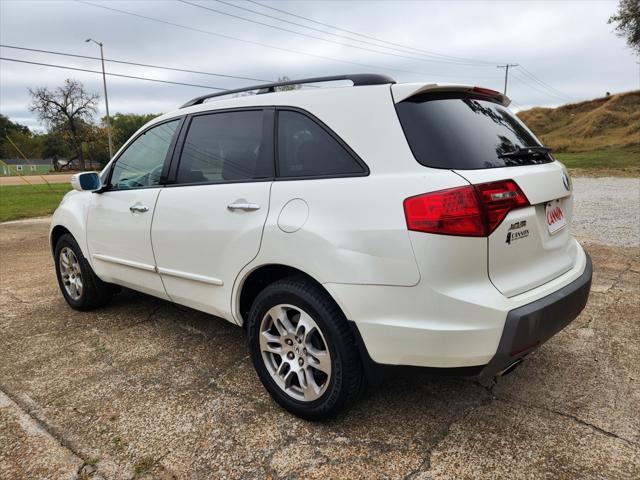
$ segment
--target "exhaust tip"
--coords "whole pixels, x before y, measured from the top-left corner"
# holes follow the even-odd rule
[[[512,372],[523,362],[523,358],[519,358],[510,364],[504,369],[496,374],[496,376],[504,376]]]

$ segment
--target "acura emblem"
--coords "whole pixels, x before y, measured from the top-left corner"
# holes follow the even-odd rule
[[[569,177],[567,173],[563,171],[562,174],[562,179],[564,186],[567,191],[570,191],[571,189],[571,182]]]

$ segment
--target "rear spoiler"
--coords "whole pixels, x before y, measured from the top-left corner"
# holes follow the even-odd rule
[[[471,94],[475,96],[482,97],[500,104],[507,107],[512,101],[505,95],[497,91],[481,87],[462,85],[445,85],[417,83],[402,83],[400,84],[392,84],[391,89],[394,103],[398,103],[416,95],[429,92],[461,92]]]

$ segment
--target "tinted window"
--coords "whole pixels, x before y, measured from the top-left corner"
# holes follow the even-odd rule
[[[539,142],[521,121],[506,108],[488,101],[471,98],[436,97],[426,95],[411,98],[396,105],[397,112],[408,142],[418,162],[429,167],[453,169],[477,169],[546,163],[554,160],[550,155],[542,153],[531,156],[500,156],[526,146],[540,146]]]
[[[272,177],[272,153],[262,148],[263,130],[263,111],[238,111],[236,112],[224,112],[197,116],[192,119],[184,144],[177,176],[177,183],[200,183],[221,182],[268,178]]]
[[[162,168],[174,134],[180,120],[174,120],[149,129],[135,140],[116,160],[110,182],[110,188],[125,189],[154,186],[159,184]]]
[[[280,177],[319,176],[330,175],[358,174],[363,172],[362,166],[326,131],[319,125],[308,117],[300,113],[291,111],[278,111],[278,161]]]

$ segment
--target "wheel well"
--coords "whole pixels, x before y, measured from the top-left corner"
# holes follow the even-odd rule
[[[303,276],[315,284],[320,285],[314,278],[302,271],[293,267],[277,264],[271,264],[260,267],[249,274],[243,284],[240,295],[240,302],[239,309],[243,320],[247,319],[249,311],[254,300],[260,292],[270,284],[283,278],[291,276]],[[243,327],[246,326],[246,321],[243,321]]]
[[[71,235],[70,231],[65,228],[65,227],[58,225],[53,228],[53,229],[51,233],[51,250],[54,251],[57,243],[60,237],[65,234],[69,234]]]

